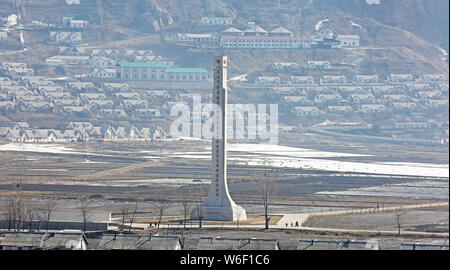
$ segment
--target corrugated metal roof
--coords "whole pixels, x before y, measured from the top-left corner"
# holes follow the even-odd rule
[[[240,245],[242,245],[242,239],[222,238],[202,237],[199,241],[197,248],[199,250],[237,250]]]
[[[103,250],[125,249],[136,250],[174,250],[181,245],[181,237],[177,235],[172,236],[168,235],[161,236],[143,235],[132,235],[116,234],[118,235],[110,234],[104,234],[101,239],[98,249]]]
[[[199,250],[275,250],[279,249],[278,240],[274,239],[267,239],[245,238],[224,238],[216,237],[218,238],[208,237],[202,237],[199,242],[197,248]]]
[[[220,37],[223,40],[276,40],[284,40],[301,41],[306,40],[305,38],[301,38],[294,36],[228,36],[224,35]]]
[[[249,239],[249,241],[239,247],[239,250],[277,250],[279,249],[279,245],[278,240],[274,239]]]
[[[80,242],[82,240],[87,242],[83,235],[80,233],[53,233],[55,234],[50,234],[48,238],[44,242],[42,248],[49,249],[66,248],[70,248],[71,246],[76,247]]]
[[[442,244],[436,243],[401,243],[401,245],[400,249],[403,250],[449,250],[449,246],[448,243],[440,243]]]
[[[336,240],[331,240],[309,239],[303,239],[298,241],[297,250],[379,250],[379,242],[376,240],[346,240],[342,241]]]
[[[4,246],[13,247],[24,247],[40,249],[63,249],[71,246],[75,247],[82,239],[87,244],[86,240],[82,233],[56,233],[34,232],[7,232],[1,244]]]
[[[4,246],[13,247],[40,247],[45,238],[45,233],[40,233],[18,232],[9,232],[11,233],[6,233],[6,234],[1,244]]]

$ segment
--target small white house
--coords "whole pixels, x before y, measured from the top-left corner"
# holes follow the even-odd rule
[[[51,31],[50,34],[49,39],[49,43],[54,44],[77,44],[82,42],[82,36],[81,32],[57,32]]]
[[[278,77],[272,77],[260,76],[255,79],[255,84],[260,85],[277,85],[281,83],[281,79]]]
[[[88,25],[88,21],[86,20],[70,20],[69,23],[70,27],[75,28],[84,28]]]
[[[360,45],[360,37],[357,35],[337,35],[336,40],[339,41],[339,45],[341,48],[344,47],[359,47]]]
[[[307,62],[306,60],[304,67],[307,69],[320,69],[318,70],[325,69],[330,69],[331,67],[331,65],[329,61],[314,61],[308,60]]]
[[[292,85],[313,85],[314,83],[314,78],[311,76],[291,76],[289,79],[289,84]]]
[[[297,116],[319,116],[320,114],[320,110],[317,108],[313,106],[309,107],[305,106],[297,106],[293,108],[293,113]]]
[[[233,19],[230,17],[202,17],[200,21],[201,24],[220,25],[230,25],[233,23]]]

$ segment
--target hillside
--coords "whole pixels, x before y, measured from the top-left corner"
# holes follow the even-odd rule
[[[232,68],[235,73],[263,70],[274,61],[295,61],[301,64],[306,59],[336,62],[364,57],[348,71],[357,73],[386,72],[404,72],[409,70],[430,73],[448,73],[448,64],[442,60],[445,56],[441,48],[448,50],[448,0],[381,0],[380,5],[368,5],[365,0],[282,0],[278,1],[268,0],[253,1],[231,0],[192,0],[188,1],[176,0],[169,1],[159,0],[110,0],[82,1],[80,5],[67,5],[64,0],[22,0],[19,5],[22,11],[24,23],[38,21],[49,23],[57,23],[65,16],[73,16],[82,14],[88,17],[91,25],[83,34],[87,42],[94,45],[111,44],[108,46],[132,46],[142,48],[148,48],[168,59],[173,59],[178,65],[195,66],[209,66],[209,57],[222,52],[215,50],[195,49],[168,43],[168,37],[185,32],[217,31],[217,27],[198,28],[198,20],[203,16],[228,16],[233,17],[234,26],[244,30],[246,21],[253,21],[269,30],[281,25],[305,37],[314,34],[317,23],[321,20],[329,19],[323,26],[341,34],[360,34],[362,48],[338,53],[301,51],[289,52],[274,50],[265,50],[265,52],[228,50],[227,52],[236,64]],[[0,17],[5,17],[16,12],[15,0],[5,0],[0,3]],[[46,39],[46,31],[41,31],[40,35],[33,33],[26,33],[31,44],[41,42]],[[29,55],[24,60],[33,59],[33,55]],[[35,56],[43,59],[45,54]]]

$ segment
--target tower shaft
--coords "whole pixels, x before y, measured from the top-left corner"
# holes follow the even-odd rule
[[[204,219],[215,220],[246,220],[246,213],[244,209],[233,201],[228,191],[227,178],[227,116],[227,96],[228,92],[227,81],[227,56],[218,56],[214,58],[213,99],[212,103],[215,104],[214,114],[216,126],[214,126],[214,135],[212,139],[212,154],[211,165],[212,179],[207,199],[202,204],[202,214]],[[198,214],[195,208],[191,217],[197,218]]]

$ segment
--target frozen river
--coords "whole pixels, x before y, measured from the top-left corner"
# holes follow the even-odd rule
[[[363,155],[347,153],[321,151],[313,149],[302,148],[279,145],[261,144],[228,144],[228,161],[238,165],[255,166],[266,166],[312,170],[331,171],[346,173],[373,174],[384,175],[413,176],[449,178],[449,168],[448,164],[415,163],[407,162],[362,162],[358,161],[358,157],[368,157]],[[88,153],[85,151],[78,151],[64,145],[52,144],[32,144],[11,143],[0,145],[0,151],[12,151],[45,153],[99,156],[111,157],[116,156],[120,156],[120,152],[106,155],[98,153]],[[180,152],[173,148],[164,149],[164,155],[173,158],[198,159],[207,160],[211,158],[210,147],[200,147],[198,151],[190,151]],[[145,155],[140,157],[151,159],[158,159],[158,154],[163,155],[157,151],[141,151],[142,155],[152,152],[152,156]]]
[[[347,161],[336,160],[336,158],[351,158],[355,160],[364,155],[321,151],[310,149],[301,148],[277,145],[259,144],[230,144],[228,147],[228,160],[233,161],[237,164],[255,166],[263,166],[265,163],[267,166],[302,169],[330,171],[353,173],[389,175],[414,176],[449,178],[449,164],[412,163],[408,162],[369,162]],[[206,151],[196,153],[192,152],[188,153],[174,153],[173,157],[197,159],[210,159],[210,153]]]

